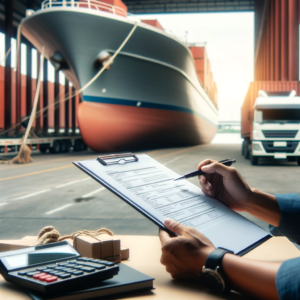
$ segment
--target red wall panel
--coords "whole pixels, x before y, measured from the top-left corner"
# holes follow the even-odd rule
[[[256,49],[255,72],[255,80],[260,81],[292,81],[299,80],[299,25],[299,6],[300,0],[270,0],[266,7],[264,22],[256,18],[256,27],[260,21],[262,23],[260,26],[261,32],[261,37],[259,45]],[[262,14],[258,10],[262,8],[258,5],[257,8],[256,14]]]
[[[48,111],[48,127],[50,128],[54,128],[54,98],[55,100],[54,93],[54,83],[52,82],[48,82],[48,103],[49,107],[47,111]]]
[[[0,129],[4,129],[4,100],[5,102],[4,95],[5,95],[4,90],[4,67],[2,66],[0,66]]]

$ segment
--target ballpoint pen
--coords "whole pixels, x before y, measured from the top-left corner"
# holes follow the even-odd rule
[[[206,173],[200,170],[196,170],[196,171],[191,172],[184,175],[178,178],[174,179],[174,181],[180,180],[197,176],[205,174]],[[218,162],[226,166],[230,166],[234,163],[236,163],[236,160],[234,159],[225,159]]]

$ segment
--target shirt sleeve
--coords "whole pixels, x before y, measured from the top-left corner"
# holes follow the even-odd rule
[[[280,267],[277,273],[276,278],[276,286],[278,294],[280,300],[300,300],[300,257],[285,261]]]
[[[281,213],[281,217],[279,226],[275,227],[270,225],[269,227],[272,234],[276,236],[285,236],[295,243],[300,244],[300,198],[298,194],[289,194],[283,195],[279,194],[275,194],[279,207]]]

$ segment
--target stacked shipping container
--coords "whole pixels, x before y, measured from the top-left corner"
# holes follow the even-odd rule
[[[202,85],[208,94],[209,94],[212,101],[217,108],[218,105],[218,96],[216,83],[214,81],[213,74],[211,71],[210,61],[209,61],[205,47],[201,47],[192,46],[190,49],[194,59],[194,62],[197,74],[200,81]]]
[[[150,20],[142,20],[142,22],[157,28],[162,30],[163,32],[164,30],[160,23],[155,19],[150,19],[152,20],[148,19]]]
[[[300,0],[291,0],[287,1],[277,0],[269,1],[257,1],[255,12],[256,45],[255,62],[255,81],[250,84],[249,88],[242,107],[241,116],[241,133],[243,138],[251,138],[252,127],[249,117],[249,112],[252,111],[254,102],[258,95],[260,89],[267,92],[276,91],[288,91],[295,90],[299,96],[299,28],[300,16],[299,12],[300,4]]]
[[[5,118],[4,109],[4,86],[5,82],[4,77],[4,67],[0,66],[0,133],[4,128],[4,122]],[[43,130],[43,128],[52,129],[54,128],[54,106],[52,106],[45,112],[48,116],[48,123],[43,125],[43,117],[37,118],[32,127],[38,130]],[[21,122],[16,117],[16,73],[12,68],[12,86],[11,117],[12,125]],[[75,98],[75,109],[72,114],[72,99],[68,100],[68,104],[69,108],[68,112],[69,116],[69,124],[68,128],[72,128],[73,121],[75,124],[76,128],[78,128],[78,123],[76,119],[75,110],[76,112],[80,101],[79,94]],[[27,103],[26,94],[26,75],[21,75],[21,116],[26,116],[26,107]],[[65,129],[65,102],[59,103],[60,119],[59,125],[61,129]],[[48,103],[49,105],[53,104],[54,100],[54,82],[48,82]],[[32,78],[32,96],[31,103],[32,105],[35,96],[36,86],[37,80]],[[38,110],[43,108],[43,85],[42,83]],[[60,84],[59,91],[60,89],[60,100],[64,99],[65,95],[65,86]],[[72,94],[72,88],[73,87],[69,86],[68,93]]]

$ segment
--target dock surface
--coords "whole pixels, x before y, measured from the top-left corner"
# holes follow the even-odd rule
[[[110,229],[116,234],[139,235],[157,235],[158,227],[151,222],[120,199],[84,173],[72,165],[72,161],[97,158],[97,154],[91,151],[79,153],[67,153],[58,155],[46,154],[37,154],[33,156],[35,162],[25,165],[0,165],[0,239],[14,239],[21,238],[26,235],[37,235],[40,229],[48,225],[54,225],[62,235],[84,229],[95,230],[105,226]],[[196,169],[199,162],[206,158],[212,158],[218,160],[234,157],[237,161],[236,167],[249,185],[269,193],[300,193],[299,177],[300,173],[300,167],[294,162],[268,160],[262,161],[259,166],[251,166],[249,160],[245,160],[241,155],[240,145],[220,145],[212,144],[185,148],[166,149],[144,152],[180,175]],[[267,224],[247,214],[242,214],[267,230]],[[191,182],[198,184],[197,178],[192,178]]]

